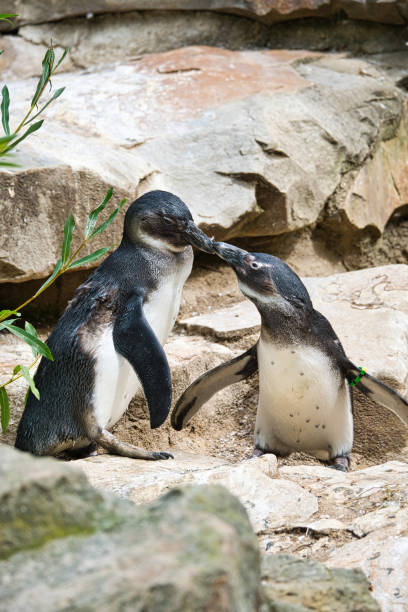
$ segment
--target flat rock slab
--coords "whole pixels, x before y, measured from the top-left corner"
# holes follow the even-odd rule
[[[82,3],[72,0],[62,3],[51,3],[41,1],[33,3],[27,3],[20,0],[10,0],[7,6],[10,13],[20,13],[15,24],[36,23],[41,23],[49,21],[55,21],[66,18],[104,13],[127,12],[134,10],[153,10],[216,11],[228,13],[234,13],[269,23],[277,23],[288,20],[306,17],[327,17],[336,16],[340,12],[345,14],[348,18],[353,19],[377,21],[383,23],[402,25],[408,21],[408,10],[403,0],[338,0],[253,0],[249,2],[241,0],[232,0],[225,2],[218,0],[178,0],[164,2],[160,0],[126,0],[119,3],[115,0],[88,0]],[[10,29],[9,24],[2,24],[0,29]]]
[[[233,465],[218,459],[176,452],[174,461],[147,462],[102,455],[77,462],[84,470],[90,481],[96,487],[110,490],[139,504],[149,502],[173,487],[185,484],[221,484],[240,499],[247,511],[255,531],[260,534],[265,528],[284,527],[303,518],[310,518],[318,509],[317,498],[289,480],[276,480],[277,466],[276,456],[270,455],[252,459]]]
[[[212,312],[188,318],[180,321],[180,325],[186,329],[189,333],[199,333],[205,335],[211,335],[221,339],[230,339],[243,336],[260,330],[260,315],[254,304],[251,301],[247,300],[225,308],[218,309]]]

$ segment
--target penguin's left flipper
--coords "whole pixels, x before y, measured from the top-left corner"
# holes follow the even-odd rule
[[[156,428],[163,424],[169,414],[172,396],[171,377],[168,362],[164,350],[144,315],[143,308],[143,296],[138,293],[133,293],[122,308],[116,319],[113,330],[113,341],[115,350],[125,358],[132,366],[142,385],[149,411],[151,428]]]
[[[396,391],[384,383],[369,374],[365,373],[358,382],[352,385],[371,399],[390,410],[399,417],[401,421],[408,425],[408,401]],[[350,383],[354,381],[360,374],[360,369],[350,362],[346,376]]]
[[[203,405],[216,393],[222,389],[235,383],[247,378],[256,372],[258,368],[257,353],[257,344],[249,349],[249,350],[235,358],[218,366],[202,375],[191,384],[178,399],[171,416],[171,424],[174,429],[179,430],[184,428]]]

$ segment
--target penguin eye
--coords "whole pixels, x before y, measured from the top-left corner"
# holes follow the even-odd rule
[[[253,269],[259,269],[261,267],[260,264],[255,261],[254,261],[250,263],[250,267]]]
[[[163,219],[164,222],[168,225],[172,225],[173,223],[173,222],[172,218],[171,218],[167,216],[163,215],[162,219]]]

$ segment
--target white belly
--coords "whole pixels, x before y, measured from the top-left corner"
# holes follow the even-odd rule
[[[330,361],[324,353],[312,347],[301,347],[294,345],[287,347],[278,347],[260,338],[258,345],[259,379],[259,401],[256,425],[255,444],[261,448],[286,454],[298,450],[303,450],[322,459],[326,459],[347,453],[351,450],[353,439],[353,420],[347,382],[332,370]]]
[[[111,427],[119,420],[126,410],[132,397],[143,390],[141,384],[132,367],[126,359],[116,352],[113,342],[112,331],[112,325],[104,327],[97,341],[95,372],[95,381],[93,397],[94,412],[98,423],[102,428]],[[183,285],[191,270],[192,259],[171,275],[167,276],[157,290],[150,295],[143,308],[145,316],[162,346],[166,342],[175,322],[179,309]]]

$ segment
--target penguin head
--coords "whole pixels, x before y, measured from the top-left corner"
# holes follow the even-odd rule
[[[207,252],[213,252],[212,241],[195,225],[191,214],[185,203],[179,198],[170,192],[155,190],[145,194],[133,202],[127,211],[124,224],[124,240],[133,245],[140,245],[161,250],[169,250],[175,252],[183,251],[190,244]]]
[[[307,310],[313,307],[306,288],[296,273],[280,259],[271,255],[263,253],[251,253],[229,244],[220,242],[213,242],[213,249],[221,258],[232,266],[237,276],[240,290],[261,309],[268,309],[288,311],[294,309]]]

